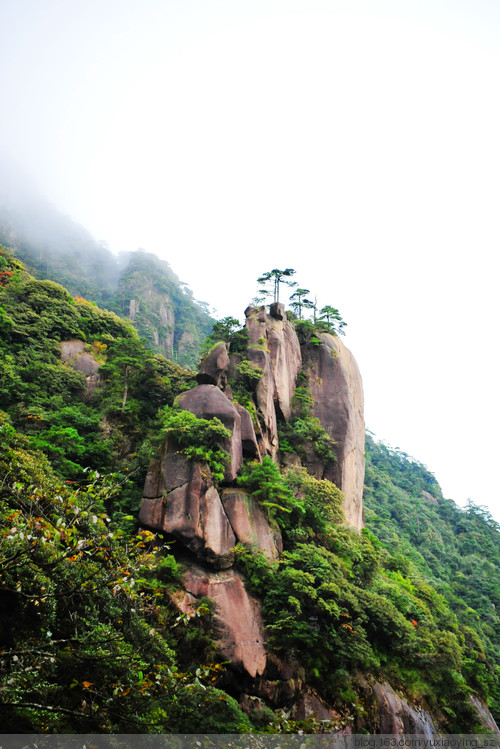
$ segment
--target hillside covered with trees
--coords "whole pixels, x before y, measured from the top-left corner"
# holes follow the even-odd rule
[[[195,733],[380,731],[382,727],[373,696],[375,685],[387,685],[447,733],[485,733],[476,705],[500,718],[500,529],[486,511],[472,505],[463,510],[444,498],[432,474],[417,461],[366,436],[365,527],[360,533],[343,522],[344,496],[333,482],[304,468],[315,461],[335,470],[335,444],[314,413],[309,370],[303,367],[297,379],[290,417],[278,419],[279,448],[274,457],[246,454],[232,485],[242,489],[282,541],[280,552],[272,559],[248,543],[236,543],[234,566],[262,612],[269,658],[265,673],[252,677],[227,662],[220,650],[216,605],[202,593],[188,613],[180,607],[185,574],[193,565],[193,555],[178,539],[138,521],[148,469],[167,443],[189,462],[201,465],[216,490],[228,485],[227,428],[219,420],[198,418],[179,405],[196,384],[195,373],[160,354],[142,327],[143,340],[129,320],[101,308],[51,280],[36,280],[5,247],[0,252],[0,721],[5,732]],[[227,384],[236,403],[251,415],[256,434],[265,429],[256,394],[264,371],[256,364],[266,342],[249,343],[248,332],[233,319],[218,322],[205,346],[204,361],[222,349],[232,355]],[[345,324],[334,306],[313,310],[305,304],[309,291],[298,287],[290,319],[303,351],[313,356],[324,335],[340,334]],[[295,708],[300,694],[307,694],[316,706],[329,705],[328,720],[316,708],[304,716]],[[124,312],[129,302],[125,274],[116,311]],[[260,278],[278,303],[276,275]],[[142,255],[133,257],[130,274],[141,272]]]
[[[103,242],[98,242],[82,227],[61,213],[34,191],[24,184],[17,190],[7,183],[2,183],[0,178],[0,243],[9,246],[34,277],[54,281],[63,285],[74,297],[83,298],[130,320],[150,349],[162,354],[188,368],[196,369],[200,348],[213,324],[206,303],[195,300],[187,284],[181,282],[168,263],[141,249],[114,255]]]

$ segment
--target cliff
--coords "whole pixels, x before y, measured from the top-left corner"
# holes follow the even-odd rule
[[[0,174],[0,242],[11,248],[35,277],[52,280],[62,284],[74,297],[86,299],[129,319],[150,348],[185,367],[196,368],[202,344],[211,329],[213,322],[204,304],[196,301],[186,284],[181,283],[168,263],[142,250],[122,253],[118,256],[109,251],[105,243],[96,241],[85,229],[60,212],[27,185],[8,184],[6,174]]]
[[[355,359],[338,337],[324,332],[299,336],[282,304],[273,304],[267,314],[265,307],[245,309],[246,343],[231,351],[231,341],[215,343],[202,360],[197,378],[199,385],[177,397],[177,407],[206,422],[217,420],[227,431],[219,443],[228,459],[218,482],[213,478],[209,463],[189,460],[183,452],[179,433],[171,428],[159,454],[150,466],[139,517],[144,526],[161,532],[181,545],[178,554],[185,567],[182,590],[172,599],[183,615],[192,616],[204,596],[213,600],[217,643],[221,656],[232,664],[223,682],[251,717],[255,710],[286,709],[295,721],[323,720],[333,730],[348,732],[368,729],[373,732],[438,734],[447,722],[439,709],[405,692],[402,683],[391,684],[374,660],[365,673],[348,677],[356,710],[351,715],[341,700],[333,700],[303,664],[311,658],[310,649],[320,648],[335,675],[333,683],[346,678],[338,654],[344,635],[353,638],[371,630],[378,645],[400,655],[408,647],[420,622],[402,616],[393,604],[356,589],[355,595],[364,614],[358,619],[327,566],[315,580],[320,559],[303,568],[303,555],[316,554],[307,543],[313,538],[321,539],[326,519],[344,523],[352,549],[343,551],[355,566],[356,555],[369,554],[366,537],[358,536],[363,527],[363,491],[365,471],[365,438],[362,381]],[[495,724],[484,703],[473,703],[464,696],[463,708],[488,730]],[[324,611],[341,606],[340,633],[329,639],[314,633],[327,626]],[[304,524],[294,502],[317,496],[316,519]],[[257,583],[253,566],[261,554],[266,560],[272,575],[284,581],[271,583],[265,574]],[[370,562],[357,579],[371,581]],[[337,533],[333,524],[321,543],[331,549],[328,533]],[[305,625],[306,641],[294,630]],[[337,591],[328,603],[328,588]],[[272,591],[283,585],[283,597]],[[290,521],[279,513],[290,513]]]
[[[462,510],[443,497],[433,476],[414,459],[366,439],[365,529],[362,525],[358,493],[363,469],[361,384],[355,363],[340,341],[311,323],[289,318],[282,306],[247,309],[245,329],[212,340],[196,377],[145,347],[130,323],[72,295],[53,281],[35,281],[9,253],[0,249],[0,597],[0,718],[7,731],[209,732],[263,731],[469,733],[495,731],[500,707],[499,528],[481,507]]]

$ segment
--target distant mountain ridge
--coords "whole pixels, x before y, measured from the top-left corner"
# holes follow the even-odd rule
[[[11,181],[0,184],[0,244],[10,247],[30,272],[38,279],[48,278],[61,284],[75,297],[81,297],[128,318],[151,349],[166,356],[185,367],[195,368],[199,357],[201,345],[212,329],[213,321],[203,304],[196,301],[185,284],[181,283],[167,262],[143,250],[115,255],[101,242],[96,241],[87,230],[64,215],[31,189]]]

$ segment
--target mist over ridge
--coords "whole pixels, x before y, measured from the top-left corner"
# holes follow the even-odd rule
[[[196,300],[186,283],[182,283],[167,261],[141,248],[116,254],[110,251],[105,242],[95,240],[88,230],[62,213],[39,192],[34,185],[11,164],[4,160],[0,168],[0,243],[10,248],[36,278],[48,278],[61,284],[75,297],[82,297],[131,320],[138,331],[152,349],[188,367],[196,367],[201,345],[212,326],[207,304]]]

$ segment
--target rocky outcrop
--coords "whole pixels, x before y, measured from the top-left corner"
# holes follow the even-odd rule
[[[145,484],[144,495],[139,514],[140,522],[153,529],[163,531],[178,540],[187,548],[201,558],[215,566],[222,568],[231,566],[234,559],[233,548],[237,542],[221,502],[218,492],[212,484],[208,468],[192,462],[182,455],[165,449],[159,460],[150,467]]]
[[[204,384],[196,387],[178,396],[176,402],[180,408],[189,411],[199,418],[206,419],[217,418],[231,431],[231,436],[228,440],[221,443],[223,448],[229,453],[230,459],[225,474],[225,481],[234,481],[243,461],[241,430],[241,418],[236,408],[216,385]]]
[[[210,573],[193,564],[189,564],[184,580],[185,594],[176,603],[183,612],[191,615],[196,607],[196,598],[207,597],[215,602],[215,621],[218,631],[218,646],[222,656],[230,660],[234,668],[245,670],[252,678],[264,673],[266,665],[265,637],[259,603],[247,593],[241,575],[233,570]]]
[[[364,430],[361,385],[354,359],[334,336],[322,336],[320,346],[301,349],[295,330],[288,320],[283,305],[275,304],[267,315],[265,308],[250,307],[245,311],[248,340],[246,354],[229,354],[226,343],[217,344],[204,358],[197,377],[199,385],[177,397],[176,405],[202,419],[218,418],[231,434],[221,445],[231,456],[219,491],[213,484],[208,466],[192,463],[177,451],[174,441],[164,447],[158,458],[150,467],[145,484],[140,519],[146,526],[166,532],[196,557],[196,563],[189,561],[183,589],[175,598],[181,611],[192,612],[199,597],[205,596],[215,601],[220,650],[236,670],[242,669],[252,676],[265,674],[259,681],[259,696],[276,704],[283,700],[294,705],[297,717],[319,711],[323,720],[336,719],[337,714],[310,692],[300,694],[300,682],[294,669],[283,666],[266,671],[266,653],[259,603],[247,594],[241,576],[231,566],[234,560],[234,546],[239,542],[257,549],[271,561],[276,560],[282,550],[281,536],[252,495],[236,485],[236,478],[245,457],[258,459],[267,454],[276,459],[278,450],[278,422],[292,419],[292,401],[304,355],[314,402],[314,412],[337,444],[338,468],[334,478],[346,494],[346,520],[359,529],[362,525],[361,491],[363,483],[364,459],[359,430]],[[231,399],[241,385],[253,392],[257,417],[254,422],[248,410]],[[315,459],[314,446],[310,443],[311,461]]]
[[[252,418],[248,411],[237,403],[233,403],[240,417],[241,421],[241,438],[243,457],[258,458],[260,454]]]
[[[227,374],[230,362],[228,351],[228,344],[220,342],[201,360],[199,371],[197,375],[197,382],[200,384],[209,384],[214,385],[224,391],[227,385]]]
[[[234,533],[238,541],[255,548],[260,551],[268,558],[273,560],[277,558],[282,549],[281,534],[277,528],[272,528],[254,497],[250,494],[240,489],[229,489],[222,490],[222,503]]]
[[[304,350],[305,368],[309,376],[309,387],[314,400],[314,414],[335,443],[336,462],[328,467],[327,472],[323,477],[331,480],[340,488],[344,495],[344,512],[347,523],[358,529],[363,528],[363,507],[362,502],[365,464],[364,449],[365,437],[363,392],[361,377],[355,359],[338,337],[325,333],[319,333],[320,344],[316,346],[309,344]]]
[[[267,338],[271,364],[271,368],[275,386],[275,404],[279,415],[286,421],[290,420],[291,412],[291,403],[296,385],[297,378],[302,366],[302,360],[300,344],[294,328],[287,318],[284,305],[275,303],[271,308],[267,323]]]
[[[66,362],[72,365],[75,370],[80,372],[85,376],[87,383],[87,387],[84,396],[86,400],[99,384],[99,378],[98,371],[101,365],[88,350],[89,346],[81,340],[74,339],[74,340],[65,341],[61,342],[61,359]]]
[[[423,735],[428,738],[434,738],[440,735],[440,731],[429,712],[419,706],[413,705],[402,695],[397,693],[387,682],[381,683],[375,682],[369,684],[363,677],[359,677],[359,683],[367,697],[366,704],[372,703],[371,713],[368,717],[370,732],[380,734],[394,734],[398,735],[407,734],[413,735],[418,734]]]
[[[479,720],[486,732],[500,735],[500,729],[486,704],[477,695],[471,695],[470,700],[478,714]]]
[[[299,693],[298,697],[294,704],[292,714],[295,720],[303,721],[308,719],[314,717],[316,721],[322,723],[331,730],[344,735],[353,733],[351,727],[343,721],[339,713],[330,707],[311,690],[306,690]]]
[[[295,330],[287,318],[284,305],[274,303],[268,316],[264,308],[249,307],[245,310],[246,326],[249,336],[247,355],[250,362],[263,371],[255,389],[257,406],[262,416],[263,428],[260,438],[263,452],[275,457],[278,448],[277,419],[289,420],[291,413],[291,402],[296,384],[296,380],[302,364],[300,345]]]

